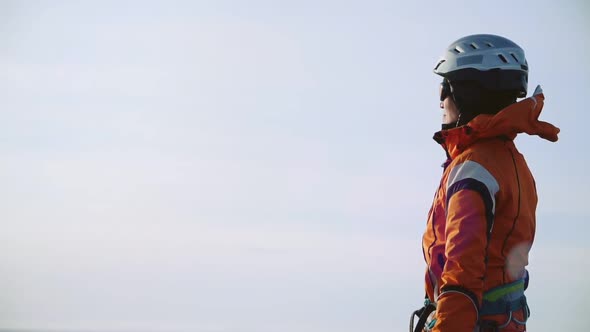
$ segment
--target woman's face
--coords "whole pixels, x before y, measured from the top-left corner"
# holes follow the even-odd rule
[[[441,109],[443,109],[442,123],[445,124],[449,124],[457,122],[459,118],[459,112],[456,105],[453,100],[450,96],[448,96],[440,104]]]
[[[459,111],[451,95],[451,88],[449,83],[445,80],[440,86],[440,107],[443,111],[442,124],[449,124],[457,122],[459,118]]]

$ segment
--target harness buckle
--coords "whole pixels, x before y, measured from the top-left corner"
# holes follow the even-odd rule
[[[430,331],[433,327],[435,323],[435,319],[428,322],[428,319],[432,313],[436,311],[436,303],[432,302],[426,297],[423,307],[414,311],[411,316],[410,321],[409,332],[417,332]],[[414,327],[414,321],[415,317],[418,317],[418,321]]]

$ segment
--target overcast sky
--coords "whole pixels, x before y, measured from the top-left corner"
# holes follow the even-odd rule
[[[539,196],[536,240],[530,256],[531,285],[527,293],[532,312],[528,329],[539,332],[581,330],[585,327],[583,306],[590,294],[588,256],[590,178],[587,127],[590,123],[587,101],[590,90],[590,8],[585,1],[364,1],[218,0],[208,1],[0,1],[0,311],[0,328],[70,329],[104,331],[289,332],[406,331],[410,312],[422,304],[424,264],[420,245],[427,213],[441,174],[444,152],[430,137],[440,126],[437,77],[431,70],[448,44],[465,35],[482,32],[504,35],[524,47],[531,68],[529,91],[541,83],[547,97],[542,117],[562,129],[557,144],[524,135],[516,140],[536,177]]]

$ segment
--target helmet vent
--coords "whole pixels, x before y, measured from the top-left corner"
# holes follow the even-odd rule
[[[505,55],[499,54],[498,55],[498,56],[503,63],[508,63],[508,60],[503,56]]]
[[[461,49],[460,51],[456,46],[453,50],[454,52],[458,54],[461,53]]]
[[[518,63],[520,63],[518,59],[515,55],[514,53],[511,53],[512,58],[514,58],[514,60]]]
[[[471,42],[470,47],[475,50],[476,49],[478,48],[476,44],[474,43],[472,43]]]
[[[439,61],[439,62],[434,69],[435,70],[437,70],[441,64],[445,62],[444,58],[443,60]]]
[[[484,43],[490,48],[493,47],[493,46],[494,45],[489,42]]]

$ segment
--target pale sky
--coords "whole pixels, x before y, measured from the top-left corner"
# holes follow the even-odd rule
[[[0,1],[0,253],[0,329],[28,328],[87,331],[306,332],[406,331],[411,311],[422,305],[424,264],[420,244],[430,203],[439,180],[444,152],[430,137],[440,128],[441,111],[438,107],[438,78],[431,70],[449,43],[473,32],[505,35],[524,48],[530,65],[529,90],[541,83],[547,100],[541,118],[562,128],[557,144],[524,135],[516,139],[535,176],[539,194],[536,240],[530,258],[531,285],[527,293],[532,313],[528,329],[537,332],[582,330],[586,325],[582,308],[590,294],[588,254],[590,180],[587,129],[590,119],[586,103],[590,90],[590,6],[584,1],[429,1],[425,2],[220,0],[202,1]]]

